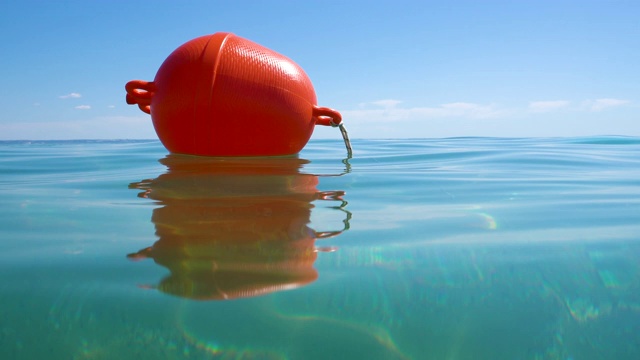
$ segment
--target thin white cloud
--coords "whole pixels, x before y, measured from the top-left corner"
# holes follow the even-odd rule
[[[64,95],[58,97],[61,99],[77,98],[81,98],[82,96],[81,94],[77,93],[71,93]]]
[[[505,111],[492,104],[487,105],[472,103],[461,102],[447,103],[432,107],[420,107],[404,108],[396,106],[402,102],[400,100],[386,99],[363,104],[357,109],[343,111],[343,117],[348,118],[354,121],[380,122],[395,121],[407,121],[429,119],[455,117],[479,119],[497,117],[504,115]]]
[[[401,103],[402,101],[391,99],[382,99],[384,100],[379,100],[371,102],[372,105],[378,106],[386,108],[392,108]],[[362,105],[366,106],[366,103]]]
[[[534,101],[529,103],[529,110],[533,112],[547,112],[557,110],[562,108],[566,108],[571,102],[564,100],[556,100],[554,101]]]
[[[380,100],[360,103],[350,109],[340,109],[346,126],[352,138],[411,138],[465,136],[586,136],[604,134],[636,135],[639,127],[632,123],[627,114],[621,114],[621,117],[605,122],[594,119],[595,111],[615,109],[619,106],[633,106],[634,101],[606,98],[588,101],[556,99],[556,100],[526,102],[517,107],[508,107],[494,103],[450,102],[429,106],[410,106],[399,99],[388,98]],[[335,130],[330,128],[316,127],[313,137],[336,139]],[[576,126],[576,116],[558,118],[558,114],[581,114],[582,126]]]
[[[23,139],[38,140],[93,139],[157,139],[150,117],[143,115],[129,117],[121,116],[99,117],[84,120],[62,121],[20,122],[0,123],[0,140],[19,140]]]
[[[91,109],[91,106],[89,105],[79,105],[75,107],[75,109],[82,110],[86,110]]]
[[[631,101],[611,98],[600,98],[602,99],[590,100],[586,101],[585,104],[588,109],[592,111],[600,111],[611,107],[615,107],[628,104]]]

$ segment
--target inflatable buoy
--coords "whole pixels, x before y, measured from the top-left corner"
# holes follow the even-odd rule
[[[182,45],[169,55],[160,67],[153,81],[132,80],[126,84],[127,104],[137,104],[141,110],[151,115],[155,130],[164,146],[172,153],[212,156],[267,156],[296,154],[305,146],[316,124],[339,127],[350,155],[351,149],[339,111],[317,105],[315,92],[309,78],[299,66],[286,57],[255,43],[230,33],[216,33],[191,40]]]

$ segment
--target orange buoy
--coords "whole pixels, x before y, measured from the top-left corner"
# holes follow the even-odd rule
[[[169,55],[160,67],[153,82],[133,80],[126,84],[127,104],[137,104],[141,110],[151,115],[155,130],[164,146],[172,153],[177,153],[208,156],[264,156],[296,154],[306,145],[316,125],[339,126],[350,154],[350,146],[339,111],[317,105],[315,92],[309,78],[299,66],[286,57],[262,46],[233,34],[223,32],[196,38],[182,45]]]

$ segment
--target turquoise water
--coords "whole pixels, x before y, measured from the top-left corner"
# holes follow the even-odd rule
[[[546,139],[461,138],[410,140],[354,140],[354,158],[346,160],[341,141],[312,141],[298,157],[267,159],[207,159],[169,155],[158,141],[0,142],[0,359],[614,359],[639,359],[640,351],[640,137],[589,137]]]

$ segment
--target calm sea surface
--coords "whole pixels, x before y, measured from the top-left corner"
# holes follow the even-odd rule
[[[354,140],[354,157],[348,160],[342,141],[312,141],[298,157],[259,159],[219,159],[169,155],[158,141],[0,142],[0,359],[572,359],[640,359],[640,137],[586,137],[542,139],[463,138],[406,140]]]

